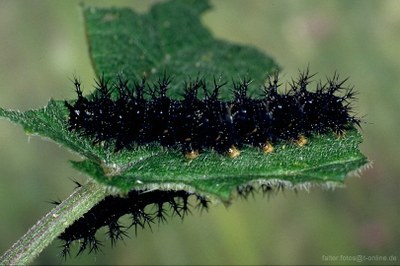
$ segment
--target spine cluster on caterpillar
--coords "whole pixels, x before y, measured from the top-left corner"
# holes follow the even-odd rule
[[[204,150],[213,149],[220,153],[233,157],[239,156],[242,145],[251,145],[266,153],[272,152],[274,143],[278,141],[294,141],[301,146],[307,144],[307,138],[313,134],[326,133],[332,131],[340,134],[360,124],[360,119],[352,114],[351,104],[355,97],[353,89],[344,87],[346,80],[340,80],[336,73],[323,84],[320,80],[313,91],[308,89],[312,76],[307,69],[289,84],[289,88],[286,93],[277,92],[280,85],[277,73],[269,77],[262,87],[261,95],[257,97],[249,97],[248,91],[251,81],[247,79],[232,84],[233,99],[228,101],[220,99],[220,90],[228,87],[227,83],[214,82],[211,89],[203,79],[196,79],[186,83],[180,100],[170,98],[167,94],[171,79],[164,74],[153,86],[148,85],[145,80],[131,83],[120,77],[115,84],[111,84],[102,77],[96,82],[96,91],[89,97],[83,96],[80,82],[75,78],[74,82],[78,98],[74,103],[64,102],[69,111],[69,129],[78,131],[83,135],[93,138],[94,142],[114,142],[117,150],[155,142],[163,146],[179,148],[187,158],[194,159]],[[197,96],[201,90],[204,97]]]

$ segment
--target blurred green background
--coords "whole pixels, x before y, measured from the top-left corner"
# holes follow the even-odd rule
[[[312,72],[318,72],[317,78],[331,76],[336,69],[343,77],[350,76],[349,84],[354,85],[360,96],[355,111],[363,117],[362,132],[365,140],[360,149],[373,161],[374,167],[362,173],[361,178],[349,178],[346,182],[347,188],[328,192],[318,188],[296,194],[290,190],[269,199],[260,195],[247,201],[239,200],[228,207],[221,205],[210,208],[209,212],[200,214],[196,212],[182,223],[177,217],[166,225],[154,226],[153,230],[140,231],[137,237],[130,231],[131,238],[117,244],[117,248],[109,249],[109,241],[104,239],[104,253],[69,259],[66,264],[350,264],[345,260],[326,261],[322,256],[359,255],[398,256],[396,264],[400,264],[400,197],[398,176],[400,172],[399,148],[400,74],[400,1],[304,1],[231,0],[212,2],[214,9],[203,17],[204,22],[217,37],[255,46],[275,58],[282,68],[283,78],[288,81],[309,64]],[[81,78],[87,91],[91,86],[94,75],[90,65],[78,1],[32,1],[0,0],[0,106],[24,110],[45,106],[50,97],[60,99],[75,97],[70,79],[75,74]],[[78,157],[55,144],[36,137],[27,137],[19,126],[0,119],[0,253],[4,252],[41,217],[51,209],[50,201],[67,197],[75,187],[70,178],[83,182],[86,177],[71,169],[67,161]],[[60,242],[56,241],[35,260],[35,264],[64,264],[58,255]],[[142,12],[156,1],[84,1],[88,4],[130,6]],[[379,264],[384,262],[373,260],[363,264]]]

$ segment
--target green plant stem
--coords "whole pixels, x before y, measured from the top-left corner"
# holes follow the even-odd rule
[[[70,225],[84,214],[105,197],[107,193],[105,187],[96,183],[90,182],[76,189],[69,197],[54,208],[45,216],[41,219],[21,238],[0,258],[0,265],[25,265],[29,263],[42,252],[45,247],[47,246]]]

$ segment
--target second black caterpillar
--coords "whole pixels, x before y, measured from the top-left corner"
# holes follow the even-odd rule
[[[225,101],[220,99],[220,90],[227,83],[219,83],[214,80],[213,88],[209,90],[205,81],[199,79],[186,83],[181,100],[172,99],[167,95],[170,79],[165,75],[152,86],[148,86],[144,80],[131,84],[120,77],[116,84],[111,85],[103,77],[96,81],[96,90],[90,97],[83,97],[80,82],[75,78],[74,82],[78,98],[74,103],[64,102],[69,111],[69,129],[78,131],[83,135],[93,138],[95,143],[104,142],[114,142],[117,151],[123,149],[155,142],[167,147],[179,148],[188,159],[195,159],[203,150],[212,149],[232,157],[239,156],[242,145],[252,145],[267,153],[272,151],[274,143],[281,140],[296,141],[301,145],[307,141],[307,137],[313,134],[330,132],[342,133],[360,124],[360,119],[351,113],[351,104],[354,97],[353,89],[343,87],[345,80],[340,80],[336,74],[325,83],[318,82],[315,91],[307,90],[312,75],[307,70],[301,73],[298,79],[290,83],[289,90],[285,93],[278,93],[278,74],[269,77],[259,97],[251,97],[247,94],[250,81],[246,79],[238,83],[233,83],[233,100]],[[198,94],[201,90],[205,96],[200,99]]]

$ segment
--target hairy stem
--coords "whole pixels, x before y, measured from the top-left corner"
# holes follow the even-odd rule
[[[24,265],[29,263],[42,252],[45,247],[47,246],[70,225],[88,211],[106,196],[106,190],[104,186],[91,182],[76,189],[69,197],[54,208],[45,216],[41,219],[4,254],[0,259],[0,265]]]

